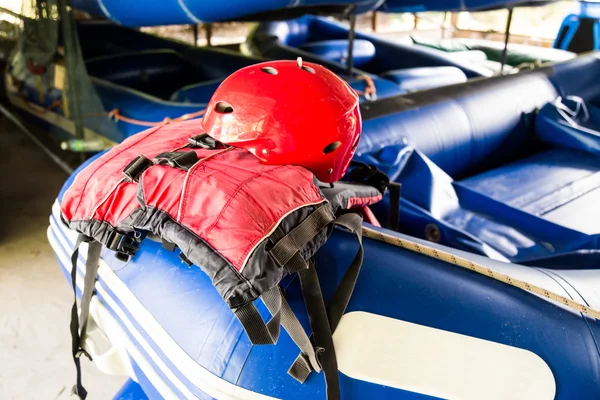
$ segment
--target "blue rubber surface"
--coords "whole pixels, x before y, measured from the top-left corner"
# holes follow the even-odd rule
[[[361,13],[376,9],[384,0],[300,0],[291,2],[287,0],[262,0],[258,1],[238,0],[233,0],[226,2],[212,2],[204,0],[132,0],[125,2],[117,0],[73,0],[73,7],[111,20],[125,26],[135,27],[146,26],[176,25],[237,20],[249,16],[269,13],[282,12],[282,17],[287,12],[302,12],[302,8],[313,11],[318,11],[323,6],[338,6],[334,9],[339,13],[349,6],[356,5],[355,13]]]
[[[365,238],[365,260],[348,311],[364,311],[530,350],[541,357],[550,367],[557,384],[557,399],[593,399],[600,396],[600,358],[595,338],[600,334],[600,325],[556,306],[533,295],[491,279],[403,249]],[[176,253],[167,251],[158,244],[146,239],[134,259],[127,263],[116,260],[109,251],[102,255],[108,266],[125,285],[126,289],[108,286],[101,276],[100,284],[134,327],[173,374],[174,378],[158,373],[173,388],[175,378],[198,397],[207,397],[202,389],[192,384],[192,380],[157,340],[152,331],[146,331],[132,310],[131,304],[124,300],[123,290],[130,292],[192,360],[213,374],[243,388],[277,397],[294,398],[318,398],[324,394],[324,383],[321,375],[313,374],[303,386],[299,384],[285,373],[297,354],[297,349],[285,331],[276,346],[251,346],[241,326],[213,288],[208,277],[199,269],[181,262]],[[325,299],[329,299],[357,249],[357,243],[353,235],[336,229],[329,241],[317,254],[316,263]],[[341,376],[342,388],[346,398],[361,398],[367,392],[386,398],[411,399],[427,398],[417,394]],[[286,285],[287,300],[307,330],[308,322],[297,280],[287,280]],[[53,217],[53,234],[69,244],[58,251],[62,252],[63,268],[68,271],[68,258],[73,244],[66,240],[58,219]],[[144,391],[148,393],[153,385],[140,379]],[[260,301],[258,305],[263,316],[268,315],[264,306]],[[494,261],[480,258],[476,260],[494,266]],[[152,365],[153,360],[142,350]]]

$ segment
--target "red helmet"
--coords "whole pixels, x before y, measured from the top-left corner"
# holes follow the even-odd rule
[[[361,130],[361,120],[357,94],[346,82],[324,67],[311,63],[299,61],[275,61],[262,63],[243,68],[229,76],[218,88],[209,102],[202,124],[207,134],[220,142],[233,146],[247,149],[265,164],[290,164],[303,166],[311,171],[323,182],[333,182],[339,180],[345,173],[358,144]]]

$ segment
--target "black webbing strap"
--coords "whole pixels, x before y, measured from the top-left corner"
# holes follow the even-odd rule
[[[277,242],[270,251],[271,257],[281,266],[286,268],[289,261],[324,228],[335,219],[332,210],[327,203],[323,203],[301,223]],[[288,268],[289,272],[294,272]]]
[[[272,315],[279,307],[281,318],[281,324],[288,333],[290,337],[299,348],[309,366],[318,372],[321,372],[321,366],[317,358],[317,355],[309,337],[293,312],[279,286],[277,286],[262,295],[262,299]]]
[[[72,394],[82,399],[87,398],[87,393],[82,384],[80,358],[82,354],[92,359],[83,347],[86,334],[89,314],[90,302],[93,295],[102,246],[99,242],[91,240],[83,235],[79,235],[75,245],[74,251],[71,257],[72,268],[71,273],[71,281],[74,293],[74,302],[71,311],[71,316],[70,329],[72,341],[72,354],[76,369],[76,384],[72,389]],[[88,241],[88,252],[86,260],[86,270],[84,282],[84,288],[81,301],[81,316],[78,314],[77,301],[77,288],[76,284],[77,274],[77,263],[80,244],[85,241]]]
[[[327,316],[330,332],[334,332],[341,318],[344,313],[351,296],[361,268],[363,259],[362,232],[362,219],[358,214],[350,213],[341,216],[332,223],[344,227],[352,232],[357,236],[359,243],[359,249],[355,257],[349,266],[335,292],[330,302],[327,307]],[[288,372],[290,375],[300,382],[304,382],[312,371],[303,354],[300,354],[293,363]],[[325,362],[323,359],[323,369],[326,369]],[[311,328],[314,334],[314,328],[311,323]]]
[[[392,230],[397,231],[398,229],[400,210],[400,204],[401,184],[394,182],[388,184],[388,189],[390,197],[390,203],[388,219],[388,224],[387,228]]]
[[[252,344],[259,345],[276,344],[279,337],[280,329],[280,312],[276,306],[273,307],[274,311],[270,311],[272,315],[272,319],[267,323],[265,323],[257,309],[253,303],[248,303],[241,307],[237,308],[234,312],[236,316],[242,325]],[[279,304],[279,309],[281,308],[281,304]]]
[[[312,370],[322,367],[324,372],[327,390],[327,398],[331,400],[340,398],[339,377],[331,329],[317,274],[313,264],[305,261],[300,253],[302,248],[331,223],[335,221],[335,217],[328,204],[323,204],[300,224],[285,236],[281,237],[282,232],[275,230],[273,239],[277,241],[270,251],[272,258],[289,272],[297,272],[299,276],[304,300],[308,315],[314,341],[313,345],[296,318],[289,310],[296,326],[288,328],[284,326],[301,351],[300,355],[287,372],[300,382],[304,382]]]
[[[252,303],[247,304],[237,309],[235,314],[241,323],[249,337],[252,344],[259,345],[275,344],[279,338],[280,330],[280,325],[284,327],[293,341],[301,350],[303,357],[308,366],[306,368],[320,372],[321,366],[309,337],[306,333],[284,297],[278,285],[263,294],[261,298],[271,314],[273,318],[266,324],[257,309]]]
[[[324,370],[328,400],[335,400],[340,398],[339,376],[332,334],[346,308],[359,272],[363,256],[361,237],[362,231],[362,218],[356,214],[346,214],[336,220],[331,209],[324,203],[300,224],[285,236],[280,228],[274,231],[271,239],[275,244],[269,252],[275,261],[289,272],[295,272],[299,274],[302,292],[311,327],[314,346],[286,301],[279,287],[274,288],[263,294],[262,298],[273,317],[266,325],[252,302],[237,309],[236,314],[254,344],[270,344],[276,342],[279,331],[275,330],[280,322],[301,351],[300,355],[289,369],[288,374],[303,383],[312,370]],[[304,260],[299,251],[331,223],[342,226],[356,233],[359,238],[360,248],[337,289],[329,307],[325,306],[317,274],[313,264]],[[330,314],[338,320],[331,323],[328,316]]]
[[[95,285],[97,277],[97,273],[99,266],[100,257],[102,246],[98,241],[91,241],[88,245],[88,252],[86,260],[86,271],[84,281],[84,288],[81,301],[80,320],[80,346],[83,350],[83,340],[85,340],[87,329],[90,306],[92,296],[95,290]]]
[[[317,274],[312,262],[308,263],[309,268],[298,272],[303,296],[309,319],[315,346],[319,351],[319,357],[325,376],[327,399],[332,400],[341,399],[337,362],[330,325]],[[310,373],[309,364],[306,363],[306,358],[304,354],[298,357],[303,361],[297,363],[293,363],[288,372],[293,378],[304,377],[303,382]]]
[[[279,288],[274,288],[262,295],[263,299],[273,318],[266,324],[254,304],[250,303],[238,308],[234,312],[244,328],[252,343],[257,345],[277,343],[281,318],[282,304],[286,317],[285,322],[293,332],[299,332],[295,323],[290,320],[293,314],[279,292]],[[288,268],[289,272],[294,272],[298,269],[306,269],[307,265],[299,254],[300,250],[334,219],[333,213],[326,203],[320,206],[300,224],[290,232],[282,237],[275,244],[271,250],[271,255],[280,266]],[[305,339],[298,335],[292,338],[296,342],[302,344],[301,350],[306,351]],[[309,358],[313,360],[314,367],[319,367],[315,354],[310,354]],[[290,262],[293,258],[297,262]]]
[[[77,274],[77,262],[79,254],[79,247],[85,238],[83,235],[79,235],[75,244],[75,248],[71,256],[72,269],[71,270],[71,279],[74,295],[74,302],[71,311],[70,329],[72,342],[72,354],[76,370],[76,384],[72,389],[72,394],[82,399],[87,398],[87,392],[82,384],[81,373],[80,355],[79,352],[80,348],[79,337],[79,319],[77,305],[77,288],[76,284]]]
[[[341,216],[333,222],[336,225],[344,227],[356,235],[359,243],[359,248],[353,260],[344,274],[327,307],[327,313],[330,323],[331,331],[334,332],[341,318],[345,311],[355,286],[362,265],[364,252],[362,241],[362,218],[359,214],[350,213]]]

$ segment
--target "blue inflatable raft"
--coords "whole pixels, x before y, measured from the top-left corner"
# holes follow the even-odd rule
[[[130,0],[125,2],[118,0],[74,0],[72,4],[74,8],[109,19],[121,25],[133,27],[167,25],[196,24],[204,22],[213,22],[237,20],[255,20],[281,18],[309,13],[341,14],[351,10],[356,13],[371,11],[379,7],[384,0],[259,0],[237,0],[226,2],[216,2],[204,0]]]
[[[600,8],[598,2],[588,1],[577,1],[572,4],[571,11],[562,22],[553,45],[555,49],[567,50],[579,54],[591,51],[600,50]],[[437,11],[457,12],[464,11],[483,11],[501,9],[509,9],[522,6],[543,6],[553,2],[541,0],[526,1],[518,0],[513,1],[499,0],[458,0],[454,1],[440,0],[386,0],[378,10],[383,12],[394,13]],[[542,58],[546,55],[552,57],[559,53],[554,53],[530,46],[532,55],[538,54]]]
[[[97,99],[98,109],[83,112],[82,119],[87,138],[100,137],[109,145],[120,142],[125,138],[166,120],[200,115],[215,90],[223,79],[237,69],[266,59],[208,47],[195,47],[106,22],[80,22],[78,26],[78,34],[90,88],[85,94]],[[411,46],[405,54],[399,46],[359,33],[355,42],[355,68],[350,74],[339,58],[348,49],[347,29],[324,19],[313,17],[305,17],[300,20],[272,23],[262,27],[304,26],[321,26],[324,30],[318,35],[331,39],[316,42],[311,38],[308,44],[312,52],[284,47],[280,50],[267,51],[265,56],[277,58],[294,58],[301,56],[306,60],[321,63],[342,76],[359,92],[363,103],[392,96],[466,81],[467,76],[478,76],[479,67],[475,66],[476,71],[452,62],[443,52],[419,46]],[[6,75],[7,98],[26,118],[58,131],[74,135],[73,117],[64,113],[63,84],[58,77],[67,75],[59,62],[54,63],[41,75],[29,71],[21,52],[15,51]],[[368,82],[372,82],[375,95],[367,96]],[[248,43],[254,43],[258,36],[258,31],[251,35]],[[371,49],[369,54],[359,51],[360,46]],[[329,52],[335,60],[328,58],[321,50]],[[291,43],[294,39],[290,36],[284,40]],[[491,72],[482,67],[483,74]],[[279,44],[270,40],[277,49]]]
[[[597,321],[547,298],[551,293],[597,309],[600,305],[597,289],[600,279],[598,270],[577,270],[575,264],[552,270],[508,264],[434,244],[432,248],[424,241],[366,225],[364,240],[365,259],[354,293],[334,336],[343,398],[432,399],[436,398],[549,400],[596,399],[600,396],[600,327]],[[107,250],[103,254],[91,310],[92,319],[85,345],[102,372],[130,376],[131,380],[119,396],[143,394],[151,399],[274,399],[318,399],[326,397],[323,376],[314,373],[301,385],[285,373],[297,355],[297,348],[285,331],[274,346],[252,346],[236,318],[199,267],[186,265],[176,254],[147,239],[130,262],[119,261]],[[337,229],[315,258],[324,296],[329,299],[356,251],[357,241],[351,234]],[[61,223],[59,206],[62,191],[50,217],[49,240],[68,279],[76,235]],[[306,330],[309,326],[297,279],[284,281],[287,299]],[[78,262],[78,293],[86,272],[82,248]],[[526,286],[539,288],[539,296],[513,286]],[[266,317],[266,307],[257,300],[260,312]],[[65,183],[68,188],[76,173]]]
[[[600,89],[597,71],[600,67],[600,55],[594,54],[521,74],[472,81],[458,85],[384,99],[372,103],[362,109],[364,131],[355,156],[358,160],[378,166],[394,180],[403,183],[403,198],[400,210],[403,231],[415,236],[483,254],[496,259],[539,265],[567,265],[596,267],[600,254],[598,200],[599,195],[600,147]],[[389,210],[385,199],[375,210],[382,221]]]
[[[581,2],[576,2],[570,14],[566,16],[562,23],[553,46],[555,48],[567,50],[577,53],[584,53],[586,52],[600,50],[600,5],[596,2],[589,2],[583,1]]]
[[[463,82],[469,78],[494,75],[491,70],[469,61],[468,57],[458,57],[442,51],[409,43],[396,43],[368,34],[357,32],[353,43],[353,65],[358,73],[380,76],[395,83],[405,92],[425,89]],[[244,48],[251,55],[277,59],[294,59],[299,56],[307,60],[322,64],[335,71],[344,71],[347,67],[350,31],[348,27],[322,17],[304,16],[300,18],[282,21],[261,22],[249,36]]]
[[[167,118],[174,119],[190,113],[196,113],[204,109],[213,92],[223,79],[237,69],[261,61],[257,58],[245,57],[229,51],[192,46],[107,22],[83,22],[78,24],[78,33],[83,59],[88,76],[78,77],[83,82],[90,82],[88,91],[84,94],[100,102],[100,109],[92,113],[83,112],[82,121],[87,130],[86,137],[101,137],[108,140],[108,144],[121,142],[125,138]],[[67,74],[60,62],[53,63],[42,75],[36,75],[24,67],[26,62],[18,48],[13,55],[6,76],[7,95],[11,103],[29,119],[49,127],[74,135],[74,124],[71,116],[65,114],[63,98],[64,78]],[[56,77],[63,77],[63,82]]]
[[[507,9],[520,6],[541,6],[554,2],[551,0],[449,0],[385,0],[384,4],[380,7],[379,11],[396,13],[407,12],[446,11],[458,12],[463,11],[486,11],[500,9]]]
[[[100,137],[106,140],[108,145],[121,142],[125,138],[167,119],[175,119],[190,115],[198,117],[223,79],[238,69],[265,60],[217,48],[192,46],[109,23],[83,22],[78,25],[78,32],[83,58],[91,86],[86,94],[98,99],[101,108],[82,115],[87,138]],[[71,135],[75,134],[73,119],[65,113],[62,86],[55,77],[67,75],[59,63],[55,63],[41,75],[37,75],[26,69],[22,53],[16,50],[6,75],[6,87],[9,101],[30,120]],[[393,82],[373,76],[371,80],[379,99],[403,92]],[[350,85],[362,94],[361,101],[366,101],[364,94],[368,83],[362,76],[343,74]]]

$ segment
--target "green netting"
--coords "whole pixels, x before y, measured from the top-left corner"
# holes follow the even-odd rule
[[[77,33],[77,23],[69,0],[24,0],[20,13],[22,20],[22,31],[10,60],[7,72],[10,76],[11,84],[7,89],[11,102],[23,112],[24,117],[44,122],[49,133],[62,141],[73,138],[86,139],[72,149],[85,147],[85,140],[92,147],[98,147],[108,143],[105,139],[119,143],[123,138],[115,123],[109,119],[94,85],[94,80],[87,74]]]
[[[56,0],[46,0],[32,5],[34,12],[33,19],[25,19],[23,22],[23,31],[19,41],[19,48],[24,59],[29,60],[37,65],[44,66],[49,66],[54,59],[58,44],[59,24],[56,6]]]

